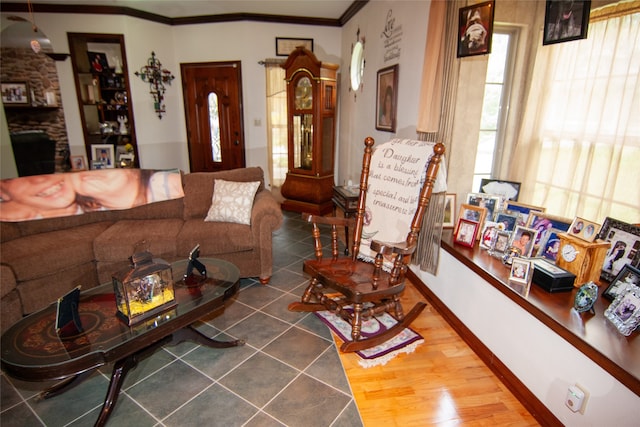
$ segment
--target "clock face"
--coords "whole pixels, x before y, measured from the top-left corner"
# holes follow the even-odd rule
[[[568,243],[563,246],[561,250],[561,254],[564,260],[568,262],[572,262],[576,259],[578,252],[575,247],[571,244]]]

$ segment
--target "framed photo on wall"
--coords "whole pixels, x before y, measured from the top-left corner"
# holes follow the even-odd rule
[[[114,146],[110,144],[91,144],[92,165],[94,169],[111,168],[115,168],[115,153]]]
[[[445,197],[445,202],[443,222],[443,228],[453,228],[455,224],[456,193],[448,193]]]
[[[298,38],[280,37],[276,37],[276,56],[288,56],[299,46],[303,46],[309,51],[313,52],[314,48],[314,40],[307,38]]]
[[[457,57],[462,57],[486,54],[490,53],[494,17],[495,1],[488,1],[459,9],[459,23],[458,42]]]
[[[575,0],[571,1],[561,0],[547,0],[546,3],[543,45],[547,45],[586,38],[589,19],[590,7],[591,0]]]
[[[376,129],[384,131],[395,132],[396,126],[397,97],[398,85],[398,70],[399,66],[397,64],[392,66],[381,69],[377,73],[376,116]]]
[[[7,105],[30,105],[28,82],[1,82],[1,90],[2,102]]]

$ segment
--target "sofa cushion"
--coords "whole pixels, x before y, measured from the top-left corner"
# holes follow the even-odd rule
[[[0,297],[2,298],[4,297],[16,288],[16,281],[15,277],[11,268],[7,265],[2,264],[0,267]]]
[[[16,223],[8,222],[0,222],[0,241],[3,242],[9,241],[17,238],[21,236],[19,227]]]
[[[184,220],[196,218],[204,219],[210,207],[214,190],[214,180],[219,179],[223,179],[229,181],[243,182],[260,181],[259,191],[264,187],[264,177],[262,169],[258,167],[251,167],[226,171],[214,172],[202,172],[185,174],[183,178],[184,192]]]
[[[260,181],[250,182],[237,182],[215,179],[215,189],[212,200],[212,203],[205,219],[208,222],[230,222],[249,225],[251,221],[252,208],[256,192],[260,184]]]
[[[183,224],[183,219],[172,219],[140,220],[124,220],[118,221],[94,239],[93,249],[96,261],[121,261],[126,260],[137,251],[148,250],[156,257],[175,256],[176,250],[176,238]]]
[[[32,235],[6,242],[2,244],[2,262],[12,266],[17,281],[21,282],[50,275],[53,271],[58,271],[89,262],[94,261],[93,248],[94,239],[111,225],[111,222],[100,222],[75,227],[72,231],[66,230],[55,231]]]
[[[186,258],[191,250],[196,244],[200,244],[200,252],[202,257],[211,256],[215,256],[216,254],[240,252],[250,250],[256,245],[253,241],[250,226],[236,223],[212,222],[203,222],[202,219],[192,219],[185,222],[177,238],[177,247],[178,255],[184,255],[183,258]]]

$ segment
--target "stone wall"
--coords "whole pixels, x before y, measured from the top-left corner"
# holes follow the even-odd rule
[[[2,48],[0,59],[0,77],[2,82],[27,82],[30,93],[31,107],[13,107],[5,105],[5,113],[9,131],[14,132],[29,130],[43,130],[56,142],[56,173],[69,170],[68,158],[69,152],[69,145],[65,122],[64,111],[61,101],[59,81],[55,61],[42,53],[36,54],[30,49]],[[47,92],[51,92],[55,98],[56,109],[47,105]]]

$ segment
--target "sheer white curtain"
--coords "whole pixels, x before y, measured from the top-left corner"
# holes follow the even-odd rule
[[[523,198],[534,205],[545,206],[548,212],[570,218],[577,216],[600,222],[607,216],[634,223],[640,222],[640,0],[592,12],[587,39],[543,46],[538,49],[533,79],[537,87],[532,87],[523,120],[523,125],[511,165],[510,176],[523,183]]]
[[[277,188],[281,186],[285,179],[288,166],[287,163],[287,116],[285,70],[279,65],[284,62],[280,60],[265,60],[266,77],[268,150],[270,154],[268,161],[270,182],[273,187]]]

